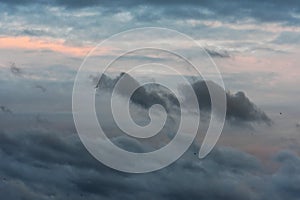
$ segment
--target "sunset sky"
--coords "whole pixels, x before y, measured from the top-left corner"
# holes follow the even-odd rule
[[[231,0],[227,1],[207,0],[142,1],[128,0],[121,1],[95,0],[0,0],[0,157],[0,198],[12,200],[27,199],[152,199],[202,199],[206,200],[245,199],[253,200],[274,199],[299,199],[300,193],[300,65],[300,2],[295,0],[277,1],[279,0],[251,1]],[[92,157],[81,143],[74,124],[72,112],[72,91],[77,72],[89,52],[100,43],[113,35],[132,29],[145,27],[158,27],[171,29],[186,34],[203,47],[217,65],[223,78],[228,102],[226,122],[221,137],[213,151],[203,160],[198,159],[193,152],[198,152],[203,138],[200,133],[207,125],[205,120],[209,115],[205,115],[197,137],[190,149],[179,160],[162,170],[145,174],[128,174],[111,169]],[[162,146],[161,142],[170,139],[168,133],[173,132],[178,122],[167,92],[160,88],[150,87],[151,93],[143,93],[131,102],[132,114],[140,124],[148,123],[147,113],[152,99],[163,102],[170,117],[161,133],[162,139],[152,139],[145,147],[143,142],[121,135],[111,120],[111,111],[107,111],[106,101],[112,88],[120,73],[126,71],[126,66],[140,64],[144,62],[159,62],[172,65],[185,77],[192,77],[192,86],[196,93],[201,109],[208,106],[200,100],[206,97],[201,84],[201,78],[178,61],[168,61],[172,56],[162,53],[143,51],[120,61],[103,81],[104,89],[96,92],[96,104],[99,121],[105,126],[106,133],[116,144],[129,150],[136,151]],[[120,55],[120,49],[116,48],[118,41],[101,48],[91,58],[94,68],[88,72],[86,84],[92,88],[96,86],[103,64]],[[163,39],[156,41],[161,35],[138,35],[134,38],[122,41],[124,46],[133,46],[147,40],[160,43],[169,42],[177,45],[175,50],[199,61],[202,59],[195,49],[184,42],[172,38],[168,41]],[[141,71],[135,79],[163,79],[175,82],[176,76],[160,69]],[[163,96],[156,97],[153,92],[157,92]],[[120,104],[123,97],[120,93]]]

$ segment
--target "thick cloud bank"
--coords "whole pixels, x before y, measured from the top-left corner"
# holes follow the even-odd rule
[[[231,199],[243,200],[286,199],[297,200],[300,194],[299,181],[299,171],[300,157],[290,152],[281,152],[275,158],[281,167],[274,173],[266,174],[260,161],[253,156],[235,149],[222,147],[217,148],[207,157],[201,161],[194,153],[198,147],[194,146],[179,161],[164,169],[153,173],[138,175],[121,173],[104,166],[93,158],[85,149],[75,134],[59,133],[42,130],[25,130],[21,132],[6,133],[5,131],[0,131],[0,154],[2,160],[0,164],[0,194],[3,199],[17,200],[26,199],[30,200],[37,199],[41,200],[55,199],[59,200],[72,199],[138,199],[142,198],[151,199],[197,199],[216,200]],[[144,148],[136,141],[129,141],[120,137],[114,139],[126,146],[135,144],[137,148]]]

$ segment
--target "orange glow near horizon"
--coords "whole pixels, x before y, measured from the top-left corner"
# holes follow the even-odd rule
[[[65,44],[64,40],[44,39],[39,39],[27,37],[10,37],[4,36],[6,37],[0,37],[0,48],[3,49],[16,49],[37,50],[52,50],[52,51],[70,55],[75,56],[84,56],[94,47],[90,46],[73,46]],[[102,52],[102,53],[106,53],[110,51],[109,47]]]

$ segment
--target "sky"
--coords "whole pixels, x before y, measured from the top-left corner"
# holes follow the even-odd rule
[[[299,69],[300,53],[300,2],[295,0],[279,1],[275,0],[249,1],[230,0],[225,2],[213,0],[138,1],[126,0],[120,2],[93,0],[0,0],[0,157],[0,196],[10,200],[29,199],[141,199],[201,199],[208,200],[241,199],[257,200],[266,199],[298,199],[300,194],[300,108]],[[172,90],[155,84],[142,86],[139,81],[164,81],[179,90],[183,103],[191,106],[191,99],[187,92],[187,85],[179,84],[179,75],[160,66],[151,66],[147,69],[137,70],[129,75],[130,83],[142,87],[130,97],[130,114],[136,124],[145,125],[150,121],[161,122],[162,111],[155,112],[150,120],[148,114],[152,104],[161,104],[166,114],[165,123],[158,135],[149,139],[137,139],[124,134],[114,119],[109,103],[114,87],[130,67],[150,63],[158,63],[171,66],[182,76],[188,80],[188,85],[194,90],[201,112],[198,133],[191,147],[175,162],[158,171],[142,174],[129,174],[112,169],[95,159],[84,146],[73,119],[72,104],[72,94],[77,72],[85,59],[89,59],[86,63],[90,68],[84,71],[86,79],[82,80],[86,87],[96,91],[95,104],[98,120],[107,136],[115,145],[133,152],[147,152],[162,147],[173,139],[180,123],[179,115],[183,113],[196,120],[193,108],[188,106],[185,111],[180,111],[180,102]],[[209,55],[218,68],[223,79],[227,103],[226,121],[220,139],[208,156],[200,160],[197,155],[205,135],[211,114],[211,104],[207,86],[200,75],[176,54],[150,49],[132,51],[112,63],[105,75],[101,74],[106,64],[121,54],[121,48],[133,48],[145,42],[167,46],[172,43],[174,52],[203,65],[203,70],[210,75],[213,87],[220,88],[213,81],[214,74],[209,74],[211,63],[206,59]],[[159,31],[153,34],[133,32],[132,36],[108,41],[91,55],[90,51],[112,36],[133,29],[139,29],[146,27],[157,27],[175,30],[192,38],[207,54],[200,54],[198,49],[177,37],[163,36]],[[126,86],[117,93],[116,107],[122,108],[127,97]],[[126,116],[121,113],[121,121],[127,122]],[[191,119],[187,133],[194,126]],[[127,161],[123,158],[119,158],[119,165]]]

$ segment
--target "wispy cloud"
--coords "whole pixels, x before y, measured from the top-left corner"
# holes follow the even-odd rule
[[[11,73],[17,76],[22,76],[23,74],[23,70],[20,69],[22,68],[17,67],[16,63],[13,62],[10,66],[10,69]]]
[[[46,92],[47,90],[47,88],[41,85],[38,84],[37,83],[34,87],[42,91],[42,92]]]
[[[3,106],[0,106],[1,111],[5,113],[12,114],[13,113],[12,110],[7,107],[2,105]]]
[[[228,51],[224,50],[217,49],[205,48],[206,52],[212,57],[219,58],[229,58],[231,57]]]

